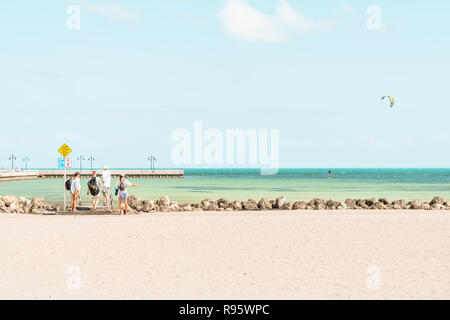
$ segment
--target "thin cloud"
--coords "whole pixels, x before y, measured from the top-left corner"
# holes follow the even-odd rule
[[[105,17],[114,21],[125,23],[137,24],[141,22],[141,15],[139,11],[135,9],[131,8],[127,8],[120,5],[116,3],[92,3],[87,1],[79,0],[71,0],[69,1],[81,7],[81,8],[89,13]]]
[[[219,18],[226,33],[230,36],[237,39],[249,41],[279,41],[288,39],[293,35],[298,33],[313,32],[321,32],[331,30],[334,24],[329,21],[316,21],[293,9],[286,0],[278,0],[274,16],[267,15],[252,7],[245,0],[227,0],[226,7],[219,12]]]
[[[344,4],[340,6],[337,11],[341,16],[344,16],[349,17],[349,16],[353,17],[357,16],[357,14],[355,10],[348,4]]]

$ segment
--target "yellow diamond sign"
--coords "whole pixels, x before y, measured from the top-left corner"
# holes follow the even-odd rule
[[[68,156],[72,151],[66,144],[62,145],[58,150],[58,151],[64,158]]]

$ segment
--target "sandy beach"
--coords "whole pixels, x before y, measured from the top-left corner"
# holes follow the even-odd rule
[[[41,216],[0,214],[0,299],[249,299],[450,299],[450,213],[446,211],[366,211],[319,212],[315,211],[287,212],[176,213],[123,216]]]

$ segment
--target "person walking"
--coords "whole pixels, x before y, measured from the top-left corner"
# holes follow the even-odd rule
[[[102,189],[101,185],[102,186],[100,178],[96,176],[98,175],[97,174],[95,170],[92,172],[92,176],[88,183],[87,182],[88,188],[87,195],[91,194],[92,196],[92,211],[96,211],[96,207],[98,203],[99,199],[100,190]]]
[[[71,194],[71,208],[72,212],[75,212],[76,211],[77,201],[81,193],[81,185],[80,176],[81,176],[79,172],[76,172],[71,182],[71,186],[70,190]]]
[[[127,199],[128,196],[127,191],[127,187],[130,186],[138,186],[135,184],[130,183],[127,179],[125,179],[125,174],[121,174],[118,181],[117,182],[115,187],[116,191],[116,195],[118,195],[119,199],[119,211],[121,215],[122,213],[122,208],[124,204],[124,215],[126,215],[128,210],[128,206]]]
[[[111,173],[109,170],[108,166],[105,165],[103,168],[102,177],[102,183],[103,185],[102,192],[104,199],[104,205],[112,205],[112,201],[111,184]]]

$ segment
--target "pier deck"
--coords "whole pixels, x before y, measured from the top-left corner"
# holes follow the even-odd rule
[[[160,170],[138,169],[126,169],[122,170],[109,170],[113,177],[117,177],[121,174],[125,174],[127,177],[134,178],[184,178],[184,173],[183,169],[175,170]],[[64,170],[37,170],[35,171],[8,171],[0,172],[0,181],[33,179],[46,178],[64,178]],[[82,177],[90,177],[92,174],[92,170],[67,170],[67,176],[72,176],[76,171],[80,172]],[[97,170],[99,176],[102,176],[102,169]]]

